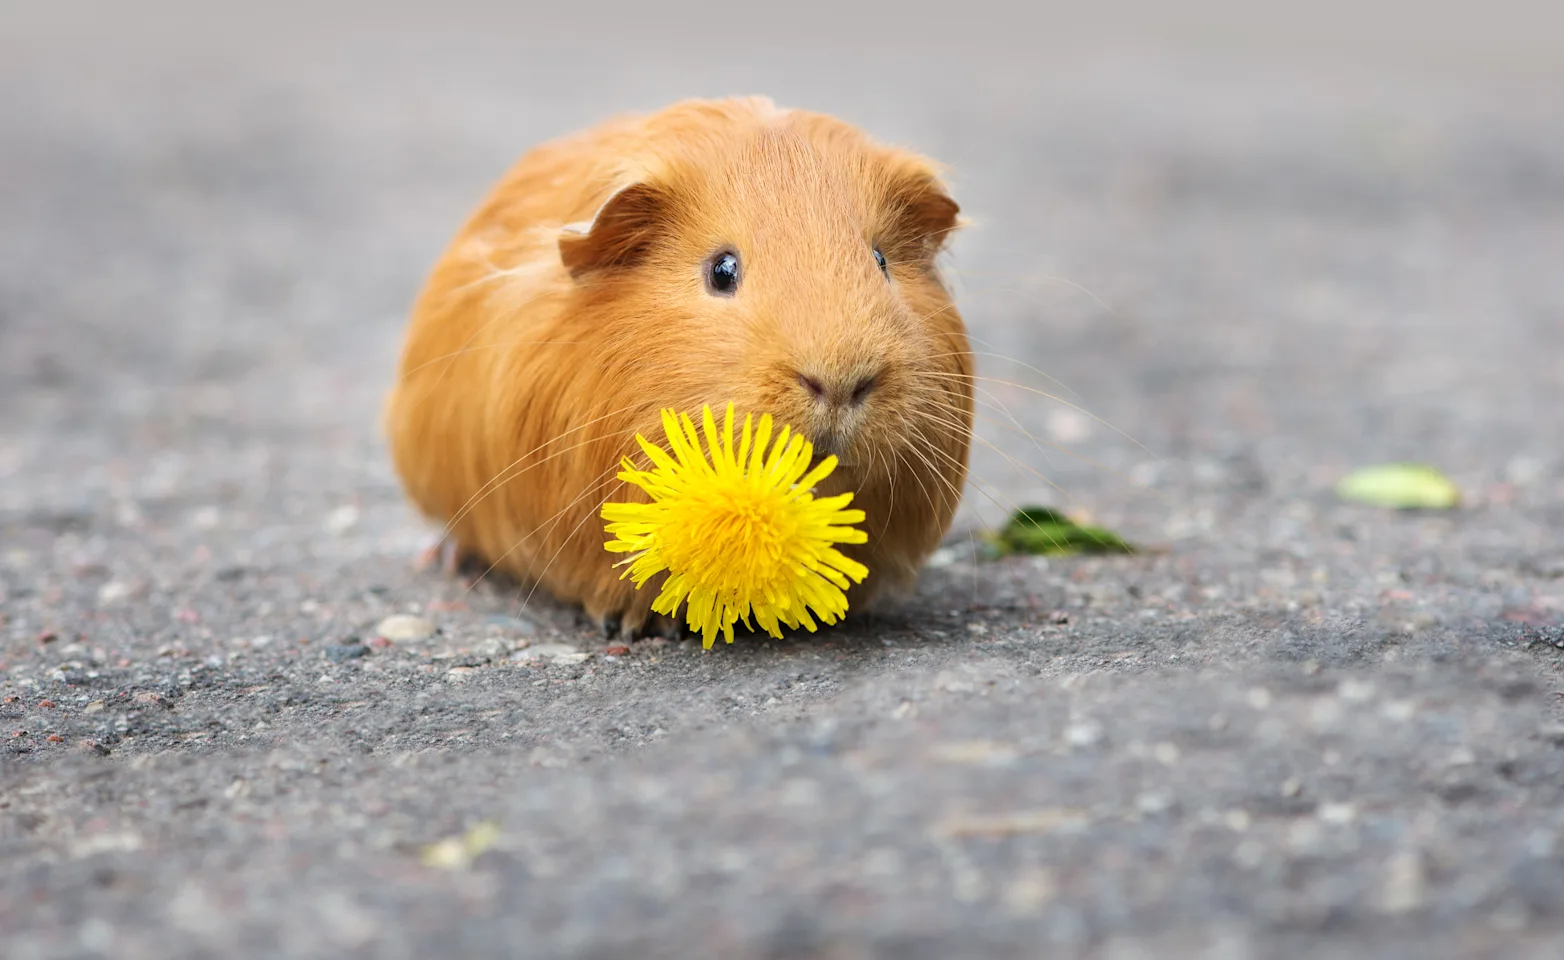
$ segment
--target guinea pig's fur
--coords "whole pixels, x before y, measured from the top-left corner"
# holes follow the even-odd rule
[[[644,501],[642,491],[615,478],[622,457],[636,453],[635,433],[661,443],[660,409],[768,412],[841,459],[821,494],[853,490],[869,542],[843,551],[867,565],[871,576],[848,593],[856,608],[884,587],[906,588],[949,528],[965,482],[973,411],[972,360],[963,323],[936,271],[935,260],[960,213],[928,160],[870,140],[842,120],[749,99],[682,102],[650,115],[620,119],[532,150],[502,179],[440,259],[414,309],[387,420],[393,460],[410,498],[467,557],[540,586],[631,636],[672,626],[649,612],[661,578],[637,591],[613,564],[599,512],[605,500]],[[738,289],[725,297],[708,287],[708,266],[725,251],[739,257]]]

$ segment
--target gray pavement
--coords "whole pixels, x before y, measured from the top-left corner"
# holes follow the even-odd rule
[[[0,8],[0,951],[8,959],[115,957],[1549,957],[1564,954],[1564,470],[1564,139],[1562,18],[1542,4],[1494,3],[1459,15],[1436,5],[1326,3],[1264,17],[1242,4],[840,9],[829,15],[735,6],[553,12],[486,6],[118,4],[55,3]],[[528,145],[611,114],[694,94],[748,93],[837,113],[948,162],[973,227],[950,265],[988,377],[973,486],[960,527],[912,595],[822,636],[715,649],[651,641],[613,650],[572,612],[507,586],[412,569],[429,533],[402,504],[377,426],[408,302],[440,247],[496,175]],[[971,535],[1015,503],[1074,508],[1157,550],[1133,558],[974,561]],[[1399,458],[1435,462],[1468,494],[1453,514],[1396,514],[1336,503],[1330,485],[1349,467]],[[440,629],[425,639],[372,640],[390,614],[416,614]],[[491,836],[473,859],[438,845],[477,828]],[[1038,394],[1072,397],[1101,422]]]

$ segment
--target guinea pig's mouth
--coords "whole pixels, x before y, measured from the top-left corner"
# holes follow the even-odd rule
[[[833,456],[837,458],[837,469],[853,469],[854,463],[850,457],[844,454],[840,440],[832,435],[827,434],[811,438],[813,456],[811,461],[810,468],[815,468],[828,457]]]

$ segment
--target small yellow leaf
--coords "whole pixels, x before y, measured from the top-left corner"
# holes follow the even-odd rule
[[[464,835],[447,838],[427,846],[422,851],[421,861],[426,867],[451,870],[459,870],[468,868],[475,859],[494,845],[502,834],[498,825],[490,821],[484,821],[469,829]]]
[[[1349,501],[1396,509],[1450,509],[1459,505],[1461,498],[1460,490],[1441,472],[1430,466],[1412,463],[1373,466],[1354,471],[1340,481],[1335,489],[1339,497]]]

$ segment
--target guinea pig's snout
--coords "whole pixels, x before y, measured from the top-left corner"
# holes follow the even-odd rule
[[[801,372],[797,376],[798,382],[813,404],[813,415],[808,433],[817,457],[836,455],[844,465],[850,465],[849,448],[863,418],[866,402],[878,385],[881,377],[879,372],[853,371],[849,373],[832,375],[820,372]]]
[[[797,375],[799,382],[816,403],[836,408],[861,407],[877,384],[878,374],[857,374],[839,377],[822,376],[801,372]]]

